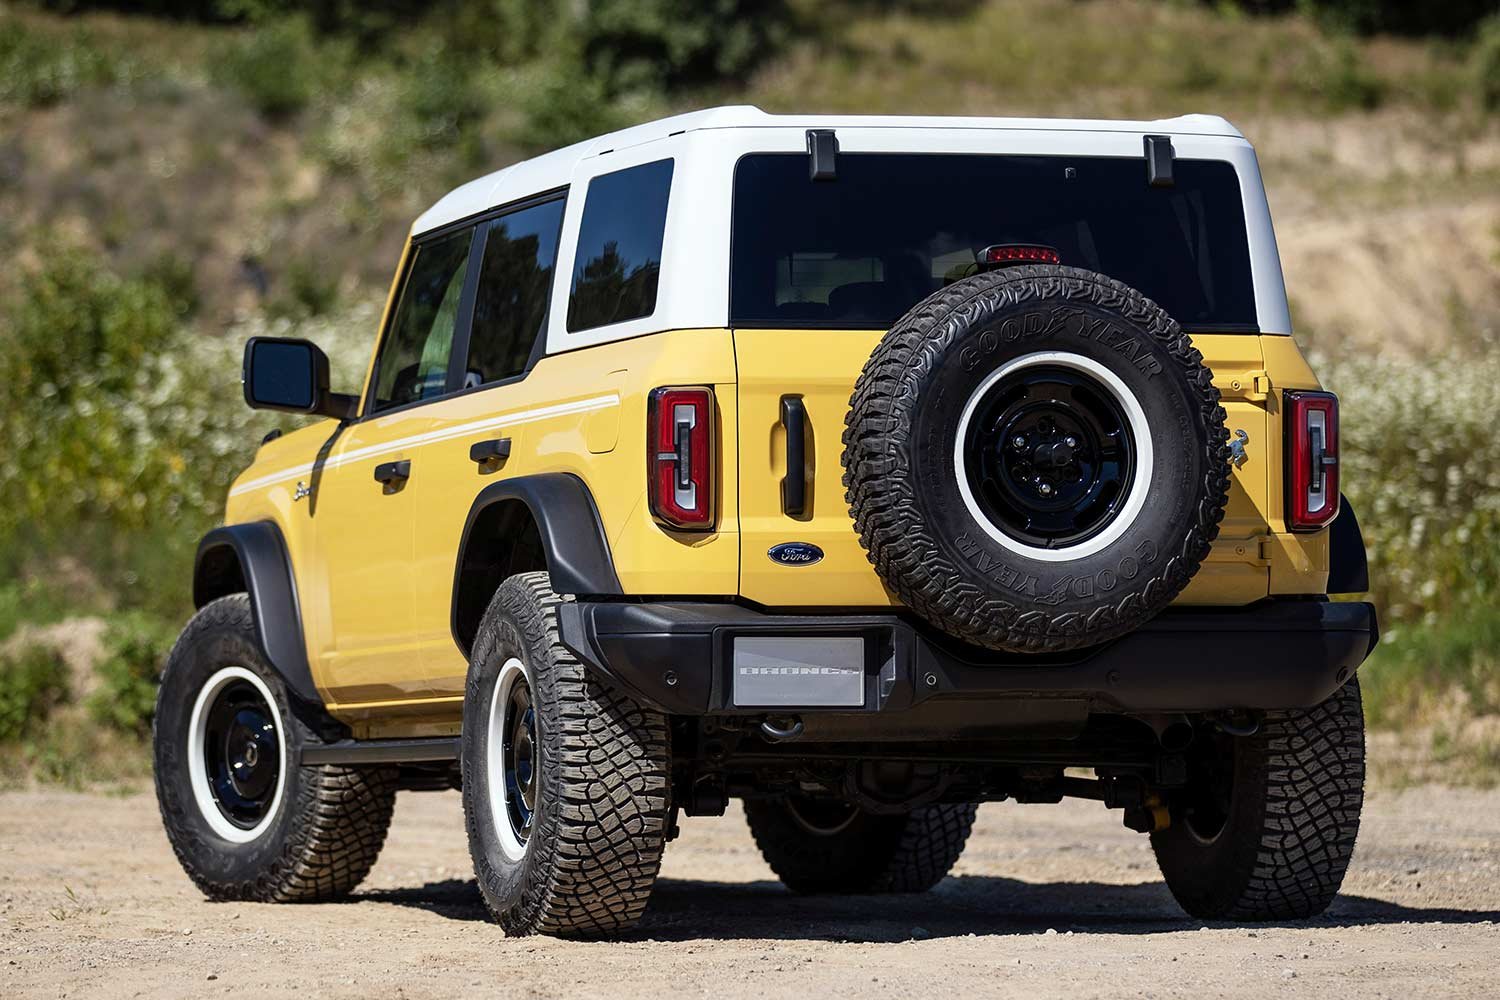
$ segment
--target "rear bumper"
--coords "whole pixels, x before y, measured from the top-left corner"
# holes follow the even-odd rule
[[[1170,609],[1136,631],[1102,647],[1060,655],[1030,656],[999,653],[958,644],[895,614],[808,615],[767,613],[732,604],[571,602],[559,607],[561,640],[584,663],[644,703],[669,714],[693,716],[831,713],[901,713],[930,703],[1054,699],[1087,703],[1092,711],[1140,713],[1309,708],[1326,699],[1351,677],[1379,641],[1375,612],[1372,604],[1273,600],[1238,609]],[[735,705],[733,655],[735,638],[741,636],[864,638],[863,704],[836,707]]]

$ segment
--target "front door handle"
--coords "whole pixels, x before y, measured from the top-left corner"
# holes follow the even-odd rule
[[[376,465],[374,471],[374,479],[389,490],[404,484],[410,477],[410,460],[400,460]]]

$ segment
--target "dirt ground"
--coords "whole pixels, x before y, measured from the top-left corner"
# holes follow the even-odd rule
[[[631,998],[681,995],[922,996],[1292,996],[1395,997],[1495,994],[1500,929],[1500,791],[1461,791],[1428,786],[1372,796],[1345,892],[1326,917],[1306,923],[1236,927],[1185,920],[1159,879],[1147,843],[1097,804],[986,805],[956,872],[929,895],[892,898],[799,898],[784,891],[758,856],[737,808],[723,819],[691,819],[670,848],[649,915],[636,936],[615,944],[505,938],[484,916],[471,875],[457,794],[402,793],[386,850],[364,888],[348,903],[295,906],[206,903],[187,882],[169,852],[149,789],[126,796],[43,791],[0,794],[0,997],[201,997],[219,995],[330,997],[497,995]]]

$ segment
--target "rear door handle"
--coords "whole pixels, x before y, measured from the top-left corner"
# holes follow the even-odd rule
[[[790,516],[803,516],[806,512],[807,479],[806,474],[806,411],[801,397],[783,396],[781,400],[781,420],[786,432],[786,451],[787,473],[782,482],[782,504],[784,513]]]
[[[406,482],[410,477],[410,460],[399,460],[376,465],[374,471],[374,479],[388,489]]]
[[[470,446],[469,458],[480,467],[480,471],[491,471],[507,460],[511,452],[511,440],[507,438],[499,438],[477,442]]]

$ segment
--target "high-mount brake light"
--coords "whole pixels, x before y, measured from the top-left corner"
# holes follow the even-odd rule
[[[711,531],[715,524],[714,495],[714,397],[711,389],[704,387],[663,387],[650,392],[648,407],[648,477],[650,510],[658,522],[676,530]]]
[[[1289,391],[1285,393],[1286,447],[1286,520],[1290,530],[1302,532],[1318,530],[1325,527],[1337,516],[1340,506],[1338,408],[1337,397],[1330,393],[1317,391]]]
[[[986,247],[979,255],[979,263],[983,265],[997,265],[1034,263],[1057,264],[1061,263],[1061,255],[1056,249],[1042,245],[1018,244],[1000,244]]]

